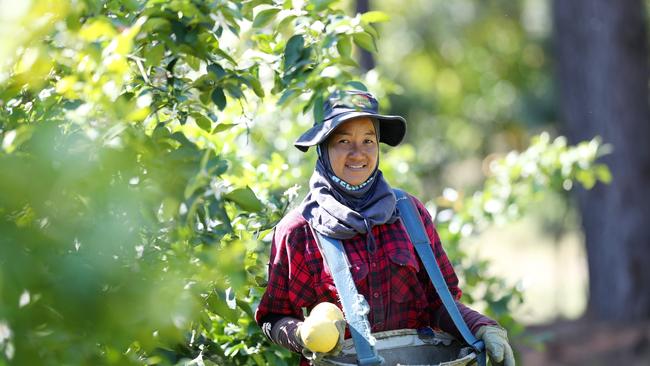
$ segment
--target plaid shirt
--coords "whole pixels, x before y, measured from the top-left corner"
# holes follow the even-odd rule
[[[378,245],[374,253],[367,249],[368,235],[358,235],[342,242],[351,266],[351,273],[355,281],[358,292],[364,296],[370,305],[368,319],[374,332],[407,328],[414,329],[430,326],[434,327],[434,320],[430,316],[441,306],[441,301],[434,288],[421,261],[415,250],[400,219],[394,223],[375,226],[371,231]],[[281,220],[275,229],[270,256],[268,286],[256,312],[256,319],[258,323],[269,314],[277,314],[303,319],[303,308],[310,310],[318,303],[326,301],[340,305],[332,276],[324,265],[321,254],[308,224],[298,211],[294,210]],[[461,295],[456,274],[443,249],[430,215],[421,202],[412,196],[432,244],[434,254],[454,298],[459,299]],[[348,331],[345,338],[350,336]]]

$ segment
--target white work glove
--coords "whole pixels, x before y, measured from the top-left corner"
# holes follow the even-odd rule
[[[506,330],[498,326],[483,326],[476,332],[476,337],[480,339],[484,342],[488,357],[490,358],[490,362],[492,365],[505,366],[515,366],[515,361],[512,349],[508,341],[507,332]]]

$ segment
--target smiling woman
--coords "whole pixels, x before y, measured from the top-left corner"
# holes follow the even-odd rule
[[[338,240],[349,268],[348,279],[357,288],[353,294],[342,290],[344,300],[363,298],[357,308],[367,308],[368,338],[396,340],[397,333],[414,338],[433,333],[432,328],[451,333],[460,339],[460,335],[426,273],[424,265],[415,252],[397,208],[397,198],[378,167],[379,155],[378,143],[382,142],[392,146],[398,145],[405,135],[406,123],[402,117],[379,114],[378,102],[370,93],[359,91],[336,91],[325,101],[322,120],[314,120],[314,126],[297,139],[295,146],[303,152],[314,145],[318,154],[315,170],[310,180],[310,190],[300,206],[290,212],[279,222],[274,231],[270,257],[268,286],[256,312],[256,321],[271,340],[305,356],[300,364],[329,365],[330,361],[343,362],[341,351],[351,333],[338,323],[329,325],[327,348],[307,342],[315,321],[322,321],[314,310],[318,304],[331,303],[341,308],[341,296],[330,271],[326,268],[316,236]],[[463,318],[475,335],[483,341],[493,362],[514,366],[514,360],[505,332],[494,320],[457,303]],[[409,195],[403,198],[411,200],[426,231],[432,253],[455,300],[460,299],[461,293],[455,272],[444,251],[430,215],[419,200]],[[395,360],[405,364],[438,364],[432,354],[422,355],[422,348],[416,351],[401,347],[406,351]],[[444,361],[463,360],[467,353],[458,352]],[[347,321],[358,326],[354,319],[356,315],[348,306]],[[393,352],[378,346],[379,353],[386,357]],[[313,309],[308,318],[304,317],[303,309]]]

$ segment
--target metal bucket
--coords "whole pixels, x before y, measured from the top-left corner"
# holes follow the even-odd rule
[[[433,332],[419,333],[413,329],[397,330],[373,333],[376,340],[375,346],[379,354],[384,360],[383,366],[460,366],[476,364],[477,356],[471,347],[444,332]],[[314,364],[318,366],[356,366],[356,352],[352,339],[348,339],[344,342],[342,351],[338,356],[325,358]]]

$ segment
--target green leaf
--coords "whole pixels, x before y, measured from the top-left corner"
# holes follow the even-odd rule
[[[364,31],[371,35],[374,38],[372,39],[377,39],[379,38],[379,34],[373,25],[364,23],[361,23],[361,25]]]
[[[169,20],[159,17],[150,17],[145,23],[142,28],[143,31],[147,33],[152,33],[158,31],[167,30],[171,29]]]
[[[174,218],[178,212],[180,202],[173,197],[165,197],[162,203],[161,218],[166,221],[170,220]]]
[[[215,313],[220,316],[225,320],[232,323],[236,324],[239,318],[239,312],[235,309],[231,309],[228,305],[226,301],[225,297],[222,293],[217,294],[215,289],[215,292],[209,295],[207,300],[209,308]]]
[[[369,90],[367,88],[362,82],[358,81],[350,81],[345,83],[348,85],[358,90],[367,91]]]
[[[188,182],[185,188],[184,193],[184,199],[188,199],[199,189],[205,187],[209,183],[209,179],[207,175],[201,174],[197,174],[192,177]]]
[[[84,25],[79,32],[79,36],[84,40],[89,41],[95,41],[101,38],[110,38],[114,37],[117,33],[114,27],[108,19],[102,18],[96,18]]]
[[[243,93],[241,89],[238,85],[229,84],[227,85],[226,86],[226,90],[233,98],[238,99],[244,97]]]
[[[226,74],[225,70],[219,64],[215,63],[212,63],[207,66],[207,70],[208,72],[213,74],[219,79],[223,78]]]
[[[297,95],[295,90],[293,89],[289,89],[284,92],[278,102],[278,105],[282,105],[286,103],[288,101],[296,97]]]
[[[212,126],[212,122],[211,119],[206,116],[202,114],[197,112],[195,112],[191,113],[191,115],[194,119],[197,125],[202,129],[206,131],[210,131]]]
[[[157,43],[156,45],[145,48],[144,58],[145,56],[145,66],[161,66],[161,61],[164,55],[165,50],[164,43]]]
[[[313,105],[313,111],[314,121],[322,121],[323,117],[323,98],[322,94],[319,93],[314,100]]]
[[[593,171],[583,170],[579,170],[576,174],[576,179],[587,189],[592,189],[596,182],[596,178],[594,173]]]
[[[207,106],[210,103],[211,99],[211,90],[207,90],[205,91],[204,91],[199,94],[199,99],[203,104]]]
[[[252,75],[245,75],[245,79],[247,80],[249,85],[253,90],[258,97],[262,98],[266,95],[259,79]]]
[[[604,183],[608,184],[611,183],[612,179],[612,175],[610,170],[607,165],[602,164],[598,164],[595,168],[595,172],[598,179]]]
[[[253,28],[258,28],[266,26],[280,11],[280,9],[274,8],[270,8],[272,9],[267,9],[262,11],[258,13],[253,22]]]
[[[370,11],[361,15],[361,20],[366,23],[386,22],[390,20],[390,16],[387,14],[381,11]]]
[[[341,35],[338,40],[337,43],[337,49],[339,53],[342,58],[350,58],[352,51],[352,42],[350,37],[346,35]]]
[[[263,98],[265,95],[265,93],[259,78],[259,66],[254,66],[249,69],[249,73],[243,73],[242,76],[245,81],[246,85],[250,87],[255,93],[258,97]]]
[[[212,100],[219,109],[219,110],[223,110],[225,108],[226,104],[226,98],[222,88],[218,87],[213,90],[211,94],[211,98]]]
[[[245,301],[238,299],[236,301],[237,306],[241,309],[252,319],[254,319],[254,312],[249,304]]]
[[[195,57],[190,55],[187,55],[185,59],[185,60],[190,67],[194,70],[196,71],[200,70],[201,64],[201,60],[199,57]]]
[[[223,196],[225,199],[233,202],[240,206],[243,209],[250,212],[257,212],[261,211],[264,207],[262,203],[256,196],[254,192],[248,187],[244,188],[236,189],[227,194]]]
[[[360,67],[356,60],[350,57],[346,58],[342,58],[339,62],[343,65],[350,66],[355,68],[359,68]]]
[[[263,98],[265,97],[265,92],[259,79],[255,78],[251,80],[251,81],[253,88],[253,89],[255,93],[258,97]]]
[[[231,64],[235,65],[238,63],[227,53],[220,49],[218,49],[214,51],[216,54],[229,61]]]
[[[213,157],[213,158],[209,160],[206,166],[206,169],[209,175],[214,176],[218,176],[226,172],[228,168],[228,162],[218,157]]]
[[[376,52],[377,50],[373,37],[369,34],[365,32],[359,32],[361,33],[357,33],[353,34],[353,39],[355,44],[364,49],[370,52]]]
[[[314,8],[315,11],[318,12],[322,11],[328,8],[330,5],[339,0],[310,0],[310,4],[312,4]]]
[[[276,27],[276,29],[282,30],[280,29],[285,29],[288,27],[290,27],[290,23],[298,17],[294,15],[288,15],[281,20]]]
[[[237,125],[235,124],[219,123],[212,132],[213,133],[217,133],[225,131]]]
[[[207,90],[211,91],[214,87],[216,83],[215,78],[215,76],[209,73],[204,75],[203,75],[194,81],[192,84],[193,87],[201,91],[205,91]]]
[[[284,58],[284,70],[285,72],[295,65],[297,63],[304,48],[304,40],[302,35],[293,35],[287,42],[285,47]]]

